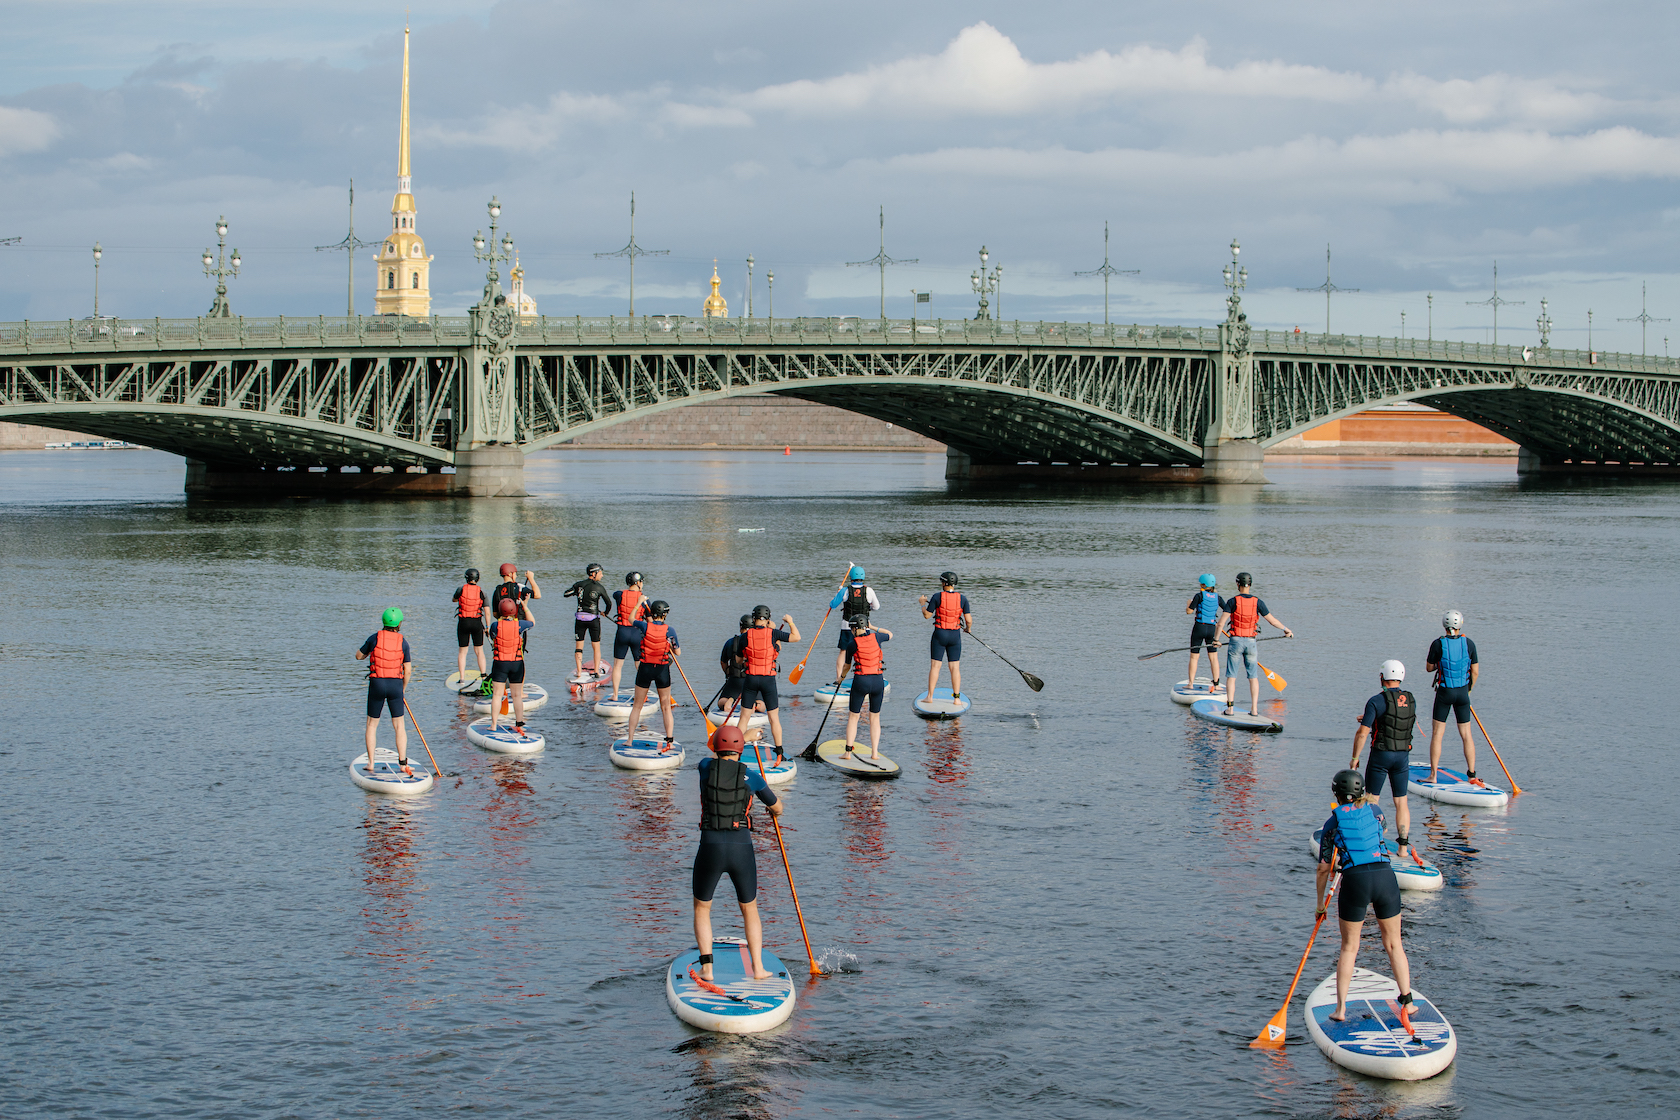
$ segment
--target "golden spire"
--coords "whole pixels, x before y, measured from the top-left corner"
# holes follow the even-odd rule
[[[398,192],[404,194],[410,193],[409,110],[409,29],[405,26],[399,133],[399,150],[398,167],[399,183]]]
[[[705,301],[703,307],[703,316],[728,318],[728,310],[726,301],[721,295],[719,290],[721,281],[718,274],[716,262],[714,259],[714,274],[711,280],[711,294]]]

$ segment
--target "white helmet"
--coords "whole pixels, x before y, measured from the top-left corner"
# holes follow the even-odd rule
[[[1405,677],[1405,667],[1399,660],[1391,659],[1383,662],[1379,669],[1380,676],[1383,681],[1403,681]]]
[[[1444,629],[1451,631],[1461,630],[1464,622],[1462,613],[1457,610],[1448,610],[1443,614],[1442,621]]]

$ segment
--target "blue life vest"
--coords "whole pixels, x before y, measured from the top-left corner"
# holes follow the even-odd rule
[[[1387,858],[1381,850],[1383,840],[1382,829],[1374,807],[1366,804],[1337,806],[1334,814],[1337,830],[1336,845],[1342,856],[1344,870],[1349,867],[1373,863],[1387,863]]]
[[[1196,622],[1210,624],[1216,621],[1220,608],[1218,595],[1204,590],[1200,593],[1201,597],[1198,603],[1196,611]]]
[[[1439,688],[1455,688],[1467,686],[1470,680],[1470,661],[1467,637],[1461,635],[1454,637],[1444,636],[1441,640],[1441,659],[1439,663]]]

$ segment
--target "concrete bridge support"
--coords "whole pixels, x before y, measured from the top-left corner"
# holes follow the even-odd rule
[[[1264,474],[1264,452],[1257,439],[1228,439],[1204,448],[1203,482],[1221,484],[1264,484],[1268,481]]]

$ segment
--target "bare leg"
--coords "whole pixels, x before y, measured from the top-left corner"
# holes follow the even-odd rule
[[[1458,728],[1462,738],[1467,771],[1472,772],[1476,771],[1475,749],[1472,737],[1472,723],[1459,723]]]
[[[1233,671],[1233,661],[1228,651],[1225,667],[1225,687],[1226,713],[1230,714],[1234,706],[1235,688],[1235,675]]]
[[[712,954],[711,902],[695,899],[693,903],[693,922],[697,946],[702,957]],[[700,965],[700,974],[704,980],[711,980],[713,973],[712,966],[709,962]]]
[[[670,688],[660,688],[657,693],[658,701],[660,705],[665,736],[668,739],[674,738],[674,722],[672,696]]]
[[[581,676],[583,671],[583,643],[582,639],[577,639],[575,643],[574,657],[575,665],[575,676]]]
[[[1337,966],[1337,1006],[1329,1017],[1333,1021],[1344,1021],[1346,1016],[1346,1000],[1356,962],[1362,923],[1339,920],[1341,935],[1341,948]]]
[[[1248,682],[1251,695],[1251,714],[1258,715],[1259,677],[1251,677]]]
[[[855,743],[857,729],[859,724],[861,712],[857,711],[849,711],[848,716],[845,741],[849,751]]]
[[[1401,937],[1401,916],[1397,914],[1391,918],[1379,920],[1379,928],[1383,945],[1391,964],[1395,981],[1403,995],[1410,993],[1409,962],[1404,950]]]
[[[755,901],[740,904],[755,979],[767,979],[772,975],[763,967],[762,956],[762,925]]]
[[[942,662],[939,660],[931,660],[928,682],[927,691],[930,700],[932,696],[937,683]]]
[[[953,696],[959,695],[961,691],[961,677],[960,662],[957,660],[952,660],[948,662],[952,683]]]
[[[633,700],[629,717],[630,722],[627,731],[627,739],[633,740],[647,696],[647,687],[638,685],[634,690]]]
[[[507,686],[499,681],[492,684],[493,691],[491,709],[491,718],[490,729],[494,732],[499,726],[498,721],[503,702],[504,693]]]
[[[1404,796],[1394,797],[1394,806],[1397,831],[1399,836],[1410,838],[1410,821],[1408,799]]]
[[[1429,751],[1430,765],[1430,781],[1434,784],[1438,779],[1437,771],[1442,750],[1444,735],[1447,725],[1445,721],[1433,720]]]
[[[600,650],[600,644],[597,640],[592,643],[593,664],[595,667],[595,673],[597,677],[602,676],[603,665]]]
[[[612,672],[612,696],[616,699],[620,688],[622,668],[625,660],[621,658],[615,658],[613,663]]]
[[[524,724],[524,684],[523,682],[509,686],[512,690],[512,700],[516,724]]]
[[[869,717],[872,753],[872,759],[878,759],[880,755],[879,746],[880,742],[881,720],[880,713],[872,710]]]
[[[467,651],[468,647],[465,645],[459,646],[458,657],[458,674],[461,678],[465,676],[465,670]]]
[[[485,650],[483,645],[478,645],[473,647],[480,676],[482,677],[488,674]]]
[[[374,755],[379,717],[368,717],[366,722],[365,741],[368,757],[368,764],[370,771],[374,763]]]
[[[406,728],[401,716],[393,714],[392,718],[396,747],[400,762],[406,763],[407,759],[406,740]]]
[[[772,733],[772,739],[777,757],[784,757],[782,740],[783,734],[779,719],[779,709],[777,710],[769,710],[767,713]]]

